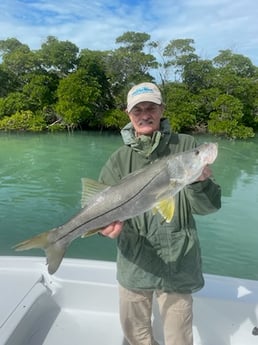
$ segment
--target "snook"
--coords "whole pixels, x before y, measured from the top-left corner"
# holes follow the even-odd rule
[[[173,196],[181,190],[187,185],[195,181],[201,174],[204,167],[208,164],[212,164],[216,158],[217,154],[217,144],[213,143],[205,143],[190,151],[171,155],[156,161],[144,168],[130,174],[121,180],[118,184],[111,186],[107,186],[88,179],[83,179],[83,198],[85,206],[81,211],[66,223],[58,227],[16,245],[14,248],[19,251],[35,248],[40,248],[44,250],[46,254],[49,274],[53,274],[58,269],[67,248],[72,241],[80,236],[86,236],[96,232],[115,221],[123,221],[143,213],[152,209],[154,213],[159,212],[167,223],[171,221],[174,211],[174,200]]]

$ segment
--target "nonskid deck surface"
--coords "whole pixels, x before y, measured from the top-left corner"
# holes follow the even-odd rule
[[[54,345],[58,343],[66,344],[85,345],[126,345],[120,328],[118,306],[118,296],[115,263],[89,260],[65,259],[55,275],[49,276],[46,269],[44,258],[22,257],[0,257],[0,345]],[[252,334],[253,328],[258,325],[258,282],[232,278],[206,275],[206,287],[194,296],[194,345],[258,345],[258,337]],[[164,345],[161,323],[156,303],[154,303],[154,334],[160,345]]]

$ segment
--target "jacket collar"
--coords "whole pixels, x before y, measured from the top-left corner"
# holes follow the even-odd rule
[[[142,135],[138,137],[135,136],[135,131],[131,123],[128,123],[121,131],[122,138],[125,145],[129,146],[140,154],[146,156],[144,157],[149,157],[157,148],[162,142],[166,145],[169,140],[171,133],[169,122],[166,118],[162,118],[160,124],[160,130],[153,133],[153,135],[151,136]]]

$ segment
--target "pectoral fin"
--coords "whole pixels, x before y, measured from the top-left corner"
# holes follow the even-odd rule
[[[157,212],[161,214],[161,215],[168,224],[172,219],[174,214],[175,206],[175,201],[173,197],[170,198],[164,199],[163,199],[158,202],[153,209],[153,213],[156,214]]]

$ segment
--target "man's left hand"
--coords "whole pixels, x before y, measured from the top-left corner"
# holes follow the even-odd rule
[[[201,181],[203,181],[210,177],[212,174],[212,172],[209,166],[207,166],[209,165],[205,166],[202,172],[202,173],[196,181],[196,182]]]

